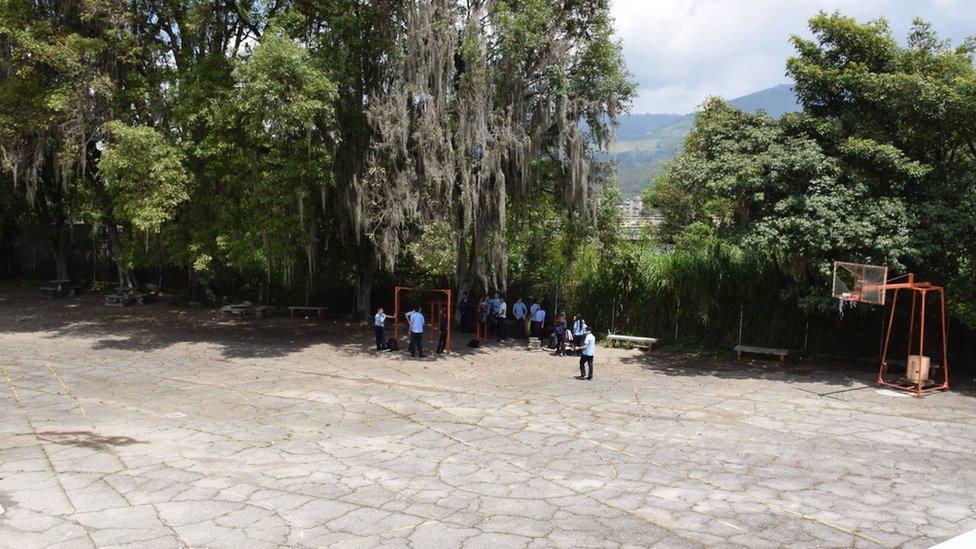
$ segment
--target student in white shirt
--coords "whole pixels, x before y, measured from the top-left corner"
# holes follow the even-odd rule
[[[424,357],[422,346],[422,338],[426,321],[424,316],[421,311],[418,305],[414,310],[409,312],[405,315],[409,322],[410,328],[410,335],[409,352],[412,357],[417,356]]]
[[[384,328],[385,322],[389,317],[384,312],[384,308],[379,307],[375,316],[374,317],[374,328],[376,347],[378,351],[384,350],[385,346]]]
[[[506,300],[502,297],[496,316],[497,326],[496,333],[498,339],[503,340],[507,339],[507,316],[508,308]]]
[[[584,342],[585,346],[581,353],[580,362],[580,375],[577,379],[593,380],[594,358],[596,343],[591,327],[587,327]],[[587,374],[586,367],[587,363],[589,366],[589,371]]]

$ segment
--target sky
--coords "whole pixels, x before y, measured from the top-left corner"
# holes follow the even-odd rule
[[[693,111],[707,96],[716,95],[730,99],[779,84],[791,82],[785,75],[785,60],[794,53],[789,38],[795,34],[808,37],[807,20],[819,11],[838,11],[864,21],[883,16],[888,19],[896,37],[903,42],[914,17],[919,16],[931,22],[940,34],[958,43],[967,36],[976,33],[976,0],[612,0],[618,36],[622,41],[628,67],[639,84],[639,96],[633,104],[633,113],[685,113]]]

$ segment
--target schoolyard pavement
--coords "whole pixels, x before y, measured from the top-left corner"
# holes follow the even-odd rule
[[[338,321],[287,319],[221,321],[210,311],[175,309],[161,303],[122,310],[101,308],[96,298],[51,301],[0,293],[0,547],[375,547],[536,547],[699,546],[924,547],[976,528],[976,396],[958,391],[916,399],[876,391],[870,369],[725,362],[630,350],[598,350],[595,381],[575,381],[576,360],[505,344],[420,360],[372,350],[369,328]]]

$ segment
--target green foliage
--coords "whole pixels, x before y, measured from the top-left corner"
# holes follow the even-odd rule
[[[420,268],[426,275],[430,276],[447,278],[454,274],[457,260],[456,239],[453,231],[447,222],[436,222],[426,225],[423,229],[420,239],[409,245],[408,249]]]
[[[99,172],[105,183],[105,189],[111,201],[113,218],[117,221],[129,223],[136,229],[142,231],[157,230],[166,222],[172,219],[178,206],[188,198],[187,187],[189,179],[181,152],[175,147],[166,142],[163,136],[152,128],[142,126],[132,127],[112,120],[105,127],[107,142],[98,165]]]

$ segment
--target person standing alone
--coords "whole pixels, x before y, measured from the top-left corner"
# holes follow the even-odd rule
[[[376,348],[377,351],[381,351],[385,349],[385,340],[384,331],[385,321],[389,318],[384,312],[384,308],[379,307],[375,316],[374,317],[374,329]]]
[[[595,337],[592,332],[592,328],[587,327],[586,331],[586,335],[584,339],[584,348],[581,353],[580,360],[580,375],[576,379],[592,380],[594,367],[595,341]],[[589,371],[585,370],[587,365],[589,366]]]
[[[518,297],[512,308],[516,323],[518,337],[523,338],[526,336],[525,332],[526,314],[527,312],[526,307],[521,298]]]
[[[460,301],[458,302],[457,309],[459,315],[461,331],[463,333],[471,333],[471,306],[468,299],[468,295],[465,290],[461,295]]]
[[[422,345],[422,337],[426,320],[422,313],[419,305],[413,310],[405,314],[410,326],[410,335],[409,352],[412,357],[417,356],[424,357]]]
[[[443,354],[448,340],[448,326],[447,315],[445,311],[442,311],[440,315],[439,328],[439,338],[437,348],[435,354]]]

